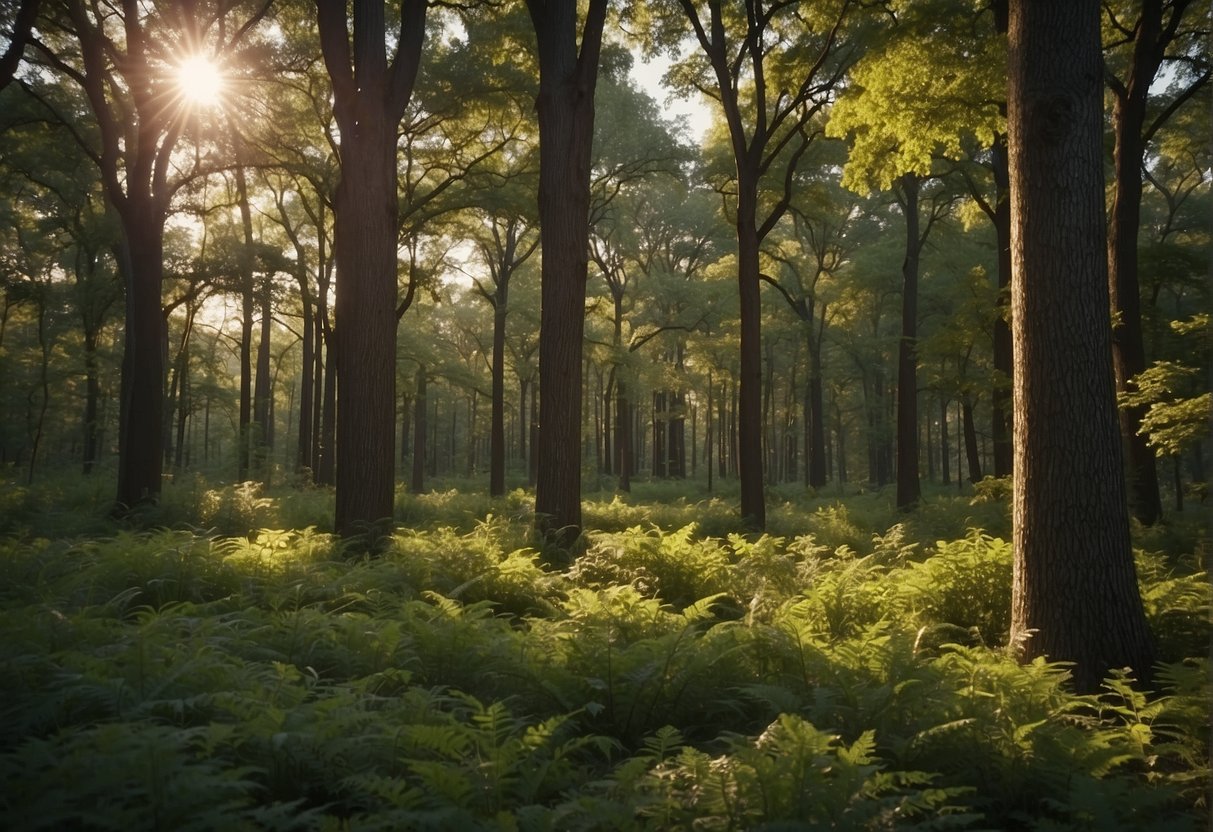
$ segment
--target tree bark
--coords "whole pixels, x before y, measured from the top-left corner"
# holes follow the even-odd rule
[[[572,545],[581,535],[581,405],[583,340],[588,254],[591,156],[594,118],[594,98],[607,0],[590,0],[578,51],[577,3],[549,3],[527,0],[537,38],[541,83],[536,104],[539,127],[540,166],[538,204],[542,240],[538,466],[536,482],[535,525],[538,536],[553,547],[555,560],[570,558]]]
[[[896,429],[897,467],[896,474],[896,506],[902,510],[908,510],[916,506],[922,497],[918,469],[919,458],[917,368],[917,326],[920,235],[918,210],[920,181],[916,174],[908,173],[901,177],[902,206],[906,225],[906,247],[902,273],[902,329],[898,349],[897,410]]]
[[[259,480],[268,485],[271,477],[269,456],[272,445],[272,404],[271,349],[272,317],[270,279],[268,273],[264,278],[261,296],[261,315],[256,367],[256,375],[253,398],[254,410],[253,448],[256,474]]]
[[[252,346],[255,305],[254,287],[253,230],[245,170],[243,165],[237,165],[235,172],[238,208],[240,213],[244,247],[239,257],[239,271],[241,306],[240,374],[239,389],[237,479],[242,482],[250,479],[252,436],[252,389],[253,385]]]
[[[765,530],[766,520],[763,469],[762,427],[761,312],[759,253],[760,243],[756,227],[757,195],[756,177],[744,175],[739,164],[736,231],[738,240],[738,288],[740,304],[740,364],[737,412],[737,460],[740,485],[740,508],[743,526],[754,531]]]
[[[825,307],[823,303],[819,327],[815,337],[816,341],[811,350],[808,390],[807,412],[809,436],[805,438],[808,444],[808,485],[817,490],[825,487],[828,477],[828,467],[826,463],[825,437],[821,348],[825,322]],[[810,321],[810,338],[814,338],[812,325]]]
[[[982,478],[981,458],[980,454],[973,411],[973,404],[967,393],[962,399],[962,422],[968,470],[968,478],[971,483],[978,483]]]
[[[83,430],[83,455],[82,474],[86,476],[91,474],[98,458],[100,449],[99,434],[99,406],[101,395],[101,387],[99,377],[99,362],[97,350],[97,333],[89,331],[84,336],[84,361],[86,381],[86,394]]]
[[[338,289],[336,296],[337,448],[335,530],[342,535],[367,534],[373,542],[391,528],[394,501],[395,383],[398,205],[396,164],[397,127],[412,94],[420,62],[428,3],[424,0],[402,0],[395,58],[389,65],[386,55],[385,4],[376,0],[353,0],[352,44],[344,0],[321,0],[316,11],[323,56],[333,86],[334,112],[340,131],[339,153],[341,170],[334,201],[334,226]]]
[[[122,218],[126,293],[124,348],[122,372],[119,435],[119,465],[116,510],[122,513],[142,503],[158,501],[161,490],[162,463],[161,444],[156,440],[162,428],[167,341],[167,330],[161,308],[163,209],[152,199],[135,198],[119,211]]]
[[[1142,189],[1141,169],[1145,147],[1142,137],[1146,113],[1147,94],[1161,61],[1162,0],[1144,0],[1134,36],[1133,58],[1126,84],[1114,87],[1112,119],[1114,138],[1113,160],[1114,182],[1108,230],[1108,277],[1113,317],[1113,358],[1117,391],[1130,392],[1137,388],[1133,378],[1146,368],[1138,268],[1138,235],[1140,224]],[[1121,434],[1128,452],[1129,493],[1134,515],[1147,526],[1160,520],[1162,512],[1155,455],[1140,427],[1147,408],[1140,406],[1120,409]]]
[[[1022,660],[1042,656],[1073,663],[1074,684],[1081,691],[1096,691],[1109,669],[1130,666],[1142,679],[1150,674],[1154,654],[1139,595],[1130,544],[1111,361],[1103,181],[1100,10],[1098,0],[1024,0],[1012,4],[1010,31],[1009,142],[1012,183],[1013,329],[1015,357],[1014,566],[1011,639]]]
[[[1013,405],[1011,393],[1013,374],[1013,351],[1011,329],[1007,314],[1009,307],[1009,290],[1011,278],[1010,205],[1010,194],[1006,139],[1000,134],[992,149],[996,197],[994,224],[998,249],[997,272],[999,295],[995,311],[993,341],[993,362],[996,376],[991,399],[992,437],[994,448],[994,475],[999,478],[1013,474]]]
[[[508,282],[498,285],[493,305],[494,317],[491,375],[490,478],[490,496],[502,496],[505,492],[505,406],[504,402],[505,370],[504,358],[506,346],[506,327],[508,307]]]
[[[428,409],[426,368],[422,365],[418,369],[416,377],[416,392],[414,402],[414,423],[413,456],[411,470],[410,491],[415,494],[423,493],[424,489],[427,433],[428,429],[427,420]]]

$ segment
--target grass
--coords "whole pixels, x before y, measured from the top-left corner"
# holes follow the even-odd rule
[[[1164,660],[1151,693],[1114,674],[1099,697],[1072,694],[1064,667],[1040,661],[1021,667],[1007,656],[1011,562],[1005,503],[931,491],[919,512],[899,514],[882,494],[811,497],[793,489],[772,491],[769,535],[737,535],[734,501],[661,484],[638,484],[632,495],[600,494],[586,501],[586,552],[564,572],[546,571],[529,543],[529,496],[520,490],[498,499],[455,487],[397,497],[398,530],[382,557],[362,558],[327,533],[331,494],[181,481],[145,516],[146,528],[117,528],[104,518],[105,494],[93,484],[66,480],[36,489],[3,489],[0,534],[0,825],[7,829],[848,829],[1202,829],[1207,821],[1210,601],[1204,529],[1194,520],[1135,532],[1143,597]]]

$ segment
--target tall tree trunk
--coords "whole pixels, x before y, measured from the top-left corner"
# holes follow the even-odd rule
[[[652,397],[653,410],[652,431],[652,455],[651,459],[652,477],[657,478],[666,478],[668,474],[667,469],[667,456],[665,444],[666,410],[666,394],[662,392],[653,392]]]
[[[549,3],[527,0],[538,43],[540,82],[536,107],[539,125],[540,168],[538,204],[542,247],[541,286],[541,319],[539,357],[540,435],[535,509],[537,534],[567,558],[581,533],[581,407],[584,310],[588,261],[590,170],[594,117],[594,96],[607,0],[590,0],[578,52],[578,3]]]
[[[37,414],[33,420],[26,484],[33,484],[36,462],[45,432],[46,414],[49,406],[50,394],[49,374],[50,348],[47,331],[47,299],[44,292],[37,297],[38,310],[37,315],[37,335],[40,352],[39,375],[39,402],[37,408]],[[31,391],[29,400],[31,407],[33,403],[33,395]]]
[[[715,414],[713,406],[714,385],[712,372],[709,368],[707,380],[707,399],[705,407],[706,426],[704,443],[705,451],[705,465],[707,473],[707,493],[713,493],[713,477],[714,471],[713,466],[714,418]]]
[[[686,460],[686,453],[685,396],[680,392],[671,392],[668,397],[671,404],[671,411],[668,420],[668,437],[667,441],[668,455],[668,476],[680,479],[685,479],[687,471]]]
[[[313,320],[312,302],[307,287],[306,273],[301,273],[299,277],[302,309],[302,345],[297,447],[295,467],[297,473],[313,469],[313,417],[316,361],[315,354],[316,332]]]
[[[1013,374],[1013,353],[1011,329],[1007,314],[1010,300],[1011,264],[1010,232],[1011,216],[1006,139],[1004,135],[998,135],[992,150],[996,197],[994,221],[998,251],[997,274],[999,293],[994,322],[993,347],[993,364],[996,372],[991,401],[992,437],[994,448],[994,475],[998,477],[1010,476],[1013,471],[1013,404],[1011,394]]]
[[[761,313],[759,253],[759,240],[756,226],[757,192],[756,177],[744,175],[739,166],[738,175],[738,201],[736,227],[738,239],[738,287],[740,303],[740,364],[737,412],[737,455],[742,523],[748,528],[757,531],[764,530],[766,521],[763,468],[762,427]]]
[[[187,442],[187,423],[191,416],[192,402],[192,396],[190,372],[190,354],[189,343],[184,343],[178,363],[179,389],[177,411],[176,438],[174,445],[174,457],[172,461],[172,469],[175,475],[184,469],[186,454],[185,450]]]
[[[264,278],[261,294],[261,311],[260,329],[257,352],[256,375],[253,399],[253,438],[255,469],[257,478],[268,485],[270,480],[270,452],[272,444],[272,424],[271,409],[272,391],[270,342],[272,329],[270,278],[268,273]]]
[[[919,475],[917,384],[917,323],[920,235],[918,210],[920,182],[916,174],[910,173],[901,177],[902,204],[906,226],[906,248],[903,264],[902,329],[898,350],[897,414],[897,479],[896,504],[899,509],[906,510],[915,507],[921,498]]]
[[[161,309],[162,253],[164,212],[150,199],[131,199],[121,212],[124,233],[122,270],[126,285],[125,326],[119,429],[119,464],[116,509],[120,514],[142,503],[157,501],[161,492],[162,462],[161,443],[155,440],[162,428],[167,341],[167,329]]]
[[[392,517],[394,474],[395,343],[397,299],[395,125],[385,123],[381,112],[378,122],[368,115],[361,143],[352,141],[343,156],[341,181],[335,203],[335,250],[339,285],[335,300],[337,400],[336,530],[343,535],[372,531],[382,532]]]
[[[602,442],[602,464],[599,473],[609,476],[617,472],[616,464],[614,436],[615,424],[613,415],[618,367],[612,366],[601,399],[601,405],[603,413]]]
[[[397,129],[413,92],[420,62],[428,3],[423,0],[404,0],[399,7],[399,32],[393,32],[397,52],[389,65],[386,54],[385,4],[373,0],[354,0],[351,28],[345,0],[321,0],[316,11],[324,62],[333,85],[334,113],[340,132],[340,178],[334,198],[334,250],[339,284],[335,299],[337,400],[335,530],[342,535],[367,534],[374,548],[392,525],[395,471],[395,362],[398,262]]]
[[[621,376],[617,382],[616,411],[616,461],[618,476],[618,489],[625,493],[630,492],[633,453],[631,431],[633,417],[629,400],[627,386]]]
[[[244,247],[239,259],[241,303],[240,375],[239,390],[237,476],[238,482],[250,479],[252,435],[252,345],[255,305],[254,284],[254,239],[246,175],[243,165],[237,165],[235,172],[238,208],[240,213]]]
[[[518,415],[519,437],[519,458],[524,467],[528,467],[529,427],[527,416],[529,404],[529,390],[530,380],[519,377],[519,402]]]
[[[950,449],[948,431],[948,421],[950,400],[942,398],[940,404],[940,432],[939,436],[940,446],[941,478],[942,484],[947,485],[951,483],[950,464]]]
[[[493,306],[494,318],[491,377],[490,477],[490,496],[502,496],[505,492],[505,467],[506,449],[505,426],[505,401],[504,397],[505,375],[506,326],[508,307],[508,288],[499,285]]]
[[[1117,391],[1130,393],[1137,388],[1133,378],[1146,368],[1138,268],[1138,237],[1141,218],[1142,179],[1141,172],[1145,147],[1142,137],[1145,121],[1148,88],[1153,81],[1162,53],[1158,46],[1162,23],[1162,0],[1144,0],[1134,39],[1133,61],[1127,82],[1113,97],[1112,120],[1114,139],[1113,159],[1114,177],[1108,234],[1108,273],[1111,307],[1114,318],[1113,357]],[[1152,525],[1161,518],[1162,510],[1155,453],[1140,429],[1146,406],[1120,409],[1121,434],[1128,452],[1129,495],[1134,516],[1145,525]]]
[[[1038,656],[1072,663],[1077,689],[1094,692],[1109,669],[1130,666],[1141,679],[1150,675],[1154,654],[1140,599],[1130,543],[1111,357],[1105,229],[1102,139],[1102,69],[1099,0],[1025,0],[1012,5],[1010,27],[1009,146],[1012,181],[1013,322],[1015,358],[1014,563],[1011,642],[1024,660]]]
[[[527,459],[528,483],[529,487],[535,487],[538,477],[539,410],[539,399],[536,380],[531,380],[529,406],[530,410],[529,441]]]
[[[819,489],[825,487],[828,477],[828,467],[826,463],[825,417],[823,399],[822,339],[825,326],[826,307],[823,303],[815,337],[811,323],[809,337],[816,339],[811,349],[808,385],[808,417],[810,421],[810,434],[806,439],[808,450],[808,483],[812,488]]]
[[[99,430],[99,406],[101,395],[101,387],[99,377],[99,362],[97,350],[98,333],[91,330],[85,332],[84,343],[84,361],[86,381],[86,393],[83,430],[83,452],[82,475],[91,475],[100,453]]]
[[[322,394],[319,400],[320,409],[319,430],[317,446],[317,457],[316,480],[319,485],[335,485],[336,455],[335,451],[336,439],[337,379],[336,356],[338,349],[334,328],[329,327],[325,329],[324,346],[324,365]]]
[[[415,397],[413,455],[411,470],[410,491],[415,494],[423,493],[424,487],[426,454],[428,402],[426,369],[423,365],[418,368],[416,376],[416,392]]]
[[[982,478],[981,458],[979,450],[972,401],[966,393],[962,398],[962,411],[963,429],[968,469],[968,478],[971,483],[978,483]]]

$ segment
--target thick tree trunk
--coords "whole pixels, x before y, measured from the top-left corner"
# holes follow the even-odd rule
[[[119,434],[119,464],[116,509],[120,514],[142,503],[157,501],[161,492],[162,462],[160,435],[162,422],[167,344],[167,329],[161,309],[163,211],[148,198],[131,198],[121,213],[124,235],[122,264],[126,286],[125,327]]]
[[[342,171],[335,204],[335,250],[339,285],[335,305],[337,400],[336,531],[344,535],[368,532],[382,533],[390,524],[393,511],[396,306],[397,298],[395,125],[387,123],[381,113],[366,113],[359,136],[342,136]]]
[[[896,504],[899,509],[906,510],[915,507],[922,497],[919,478],[917,363],[917,321],[920,238],[918,210],[920,181],[915,173],[903,175],[900,183],[906,227],[906,249],[903,263],[902,328],[898,352],[897,412],[897,472]]]
[[[590,0],[579,55],[577,42],[578,24],[576,3],[546,3],[528,0],[537,37],[540,68],[540,87],[536,104],[539,126],[540,166],[538,205],[542,246],[538,464],[535,505],[537,534],[567,556],[581,533],[581,407],[584,310],[588,260],[590,169],[594,116],[594,95],[607,0]]]
[[[1139,595],[1130,544],[1111,361],[1103,182],[1100,11],[1098,0],[1026,0],[1012,5],[1010,32],[1009,146],[1012,181],[1013,324],[1015,357],[1014,568],[1011,639],[1021,657],[1073,662],[1074,685],[1082,691],[1095,691],[1109,669],[1130,666],[1141,679],[1150,675],[1154,654]]]
[[[324,0],[316,5],[322,52],[333,87],[334,113],[340,132],[340,179],[334,198],[334,251],[337,268],[335,365],[337,389],[335,530],[342,535],[367,534],[374,548],[391,528],[394,502],[395,378],[398,207],[397,184],[397,129],[415,85],[424,39],[427,4],[424,0],[403,0],[399,6],[399,30],[390,34],[396,42],[396,54],[389,65],[386,54],[385,5],[374,0],[354,0],[352,26],[344,0]]]

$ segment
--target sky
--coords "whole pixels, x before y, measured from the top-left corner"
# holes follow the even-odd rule
[[[692,98],[670,97],[670,92],[662,83],[662,78],[670,65],[670,60],[662,55],[647,62],[643,62],[637,55],[630,71],[631,76],[636,83],[657,101],[658,105],[671,117],[685,117],[691,139],[700,143],[712,120],[712,113],[708,105],[712,102],[706,102],[697,94]]]

